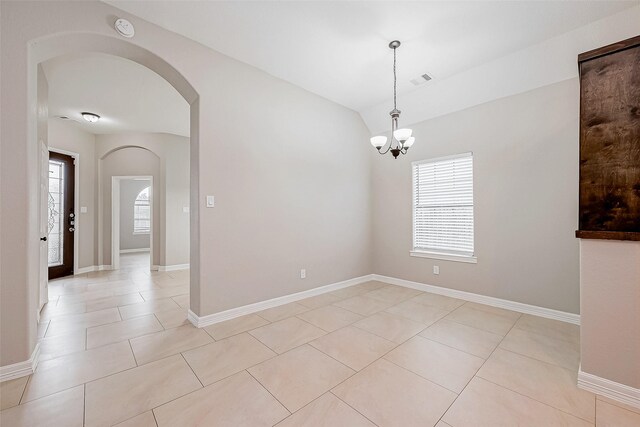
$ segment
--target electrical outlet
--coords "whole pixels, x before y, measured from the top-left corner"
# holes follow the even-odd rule
[[[433,274],[438,275],[439,275],[439,266],[435,265],[433,267]]]
[[[305,279],[306,277],[306,269],[301,269],[300,272],[300,277],[301,279]]]

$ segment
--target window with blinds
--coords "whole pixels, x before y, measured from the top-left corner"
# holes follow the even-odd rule
[[[141,191],[136,198],[134,204],[134,228],[133,230],[134,234],[150,234],[151,218],[150,194],[149,190],[151,188],[147,187]]]
[[[412,163],[413,187],[413,252],[424,252],[461,257],[474,257],[473,157],[471,152],[462,154]]]

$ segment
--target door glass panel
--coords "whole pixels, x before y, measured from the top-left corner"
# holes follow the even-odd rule
[[[48,207],[48,267],[62,265],[63,261],[63,241],[64,219],[64,199],[63,195],[64,181],[64,164],[55,160],[49,160],[49,184]]]

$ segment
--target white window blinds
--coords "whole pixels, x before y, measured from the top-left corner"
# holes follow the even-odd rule
[[[474,249],[473,186],[473,161],[472,152],[458,155],[413,163],[413,241],[414,251],[421,251],[473,257]]]

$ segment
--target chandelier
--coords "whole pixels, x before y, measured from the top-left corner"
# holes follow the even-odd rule
[[[389,43],[389,48],[393,49],[393,60],[394,90],[393,97],[394,107],[390,113],[392,125],[391,139],[386,150],[381,150],[387,143],[387,136],[375,136],[370,139],[372,145],[377,149],[380,154],[385,154],[389,152],[396,158],[401,154],[406,154],[408,150],[416,140],[412,136],[412,130],[407,128],[398,129],[398,120],[401,113],[397,108],[396,102],[397,94],[396,59],[396,50],[402,44],[396,40]]]

